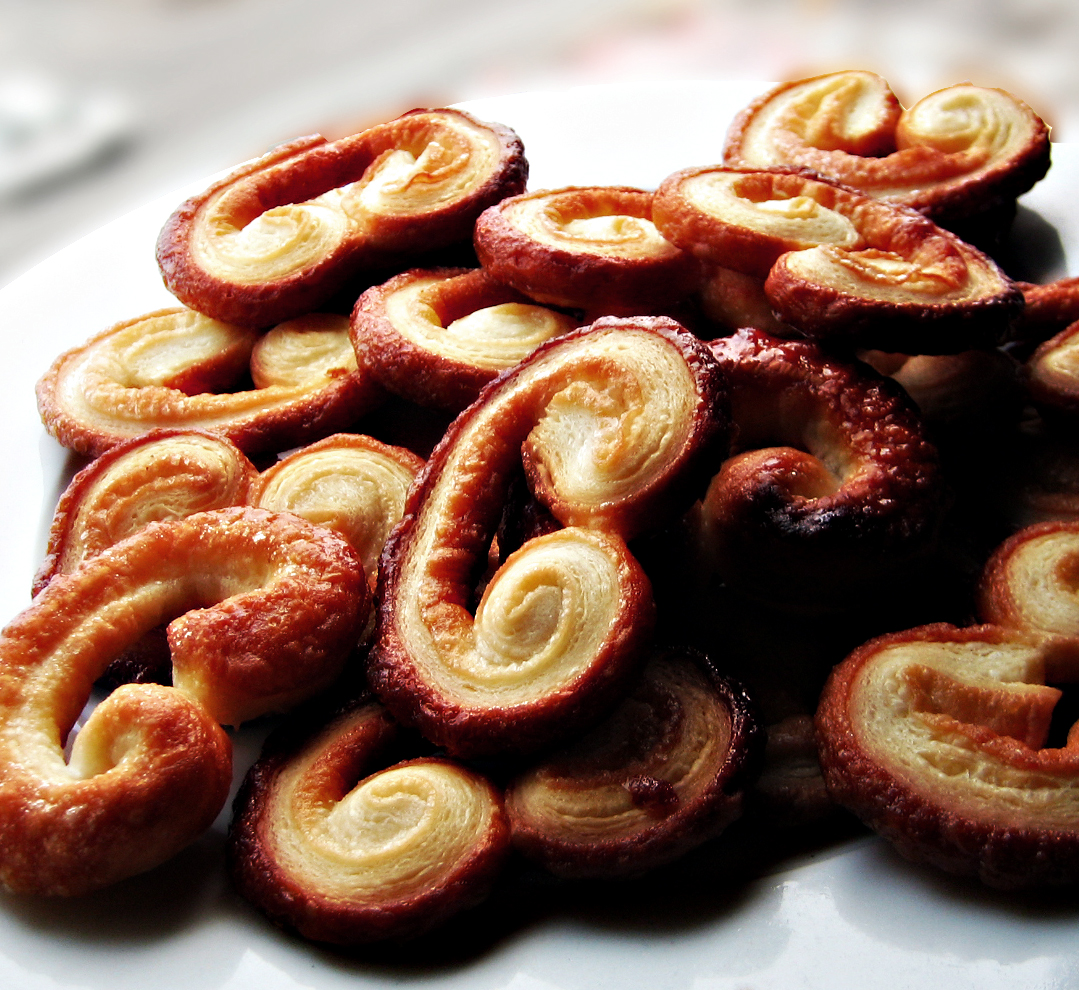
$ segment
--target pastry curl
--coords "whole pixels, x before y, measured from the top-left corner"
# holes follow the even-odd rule
[[[710,263],[765,280],[764,292],[779,319],[812,338],[850,342],[857,346],[910,353],[949,353],[997,344],[1022,308],[1022,294],[991,259],[914,211],[880,202],[808,172],[781,168],[757,171],[725,166],[707,166],[682,170],[666,178],[656,192],[653,209],[656,225],[667,239]]]
[[[35,596],[58,574],[71,572],[85,559],[103,551],[153,521],[180,518],[202,511],[244,504],[257,471],[248,459],[227,439],[204,431],[156,430],[116,446],[77,473],[60,498],[51,526],[46,557],[34,580],[33,592]]]
[[[371,685],[393,714],[459,755],[535,749],[566,736],[598,717],[633,671],[652,622],[651,586],[623,541],[693,499],[708,462],[726,442],[725,400],[719,371],[707,348],[669,319],[608,319],[548,343],[492,386],[455,421],[410,493],[405,518],[388,542],[380,572],[378,634],[368,662]],[[523,461],[532,490],[566,529],[530,541],[510,556],[487,586],[474,617],[468,610],[475,582],[486,566],[490,540],[502,514],[504,493]]]
[[[391,529],[402,518],[407,490],[423,466],[423,460],[404,448],[390,446],[367,436],[355,434],[337,434],[319,441],[289,455],[261,473],[252,485],[250,503],[265,509],[292,512],[313,523],[330,528],[344,537],[359,557],[373,589],[377,577],[378,559]]]
[[[351,317],[351,336],[359,360],[391,391],[421,405],[442,408],[456,413],[473,401],[486,383],[527,357],[540,343],[578,327],[578,320],[535,303],[481,269],[454,268],[408,271],[362,293]]]
[[[807,167],[849,185],[868,196],[912,208],[945,226],[1012,202],[1046,174],[1050,161],[1049,130],[1029,106],[1004,91],[963,84],[936,91],[904,111],[883,78],[866,71],[844,71],[783,84],[754,101],[737,116],[728,131],[724,154],[725,164],[759,169],[780,166]]]
[[[496,279],[514,287],[532,299],[552,305],[581,308],[593,316],[606,314],[625,315],[663,312],[696,290],[700,274],[693,256],[678,249],[660,234],[652,220],[652,193],[628,187],[571,187],[530,193],[508,199],[484,212],[477,221],[474,238],[477,254],[484,268]]]
[[[446,109],[414,112],[332,143],[317,135],[296,140],[241,168],[181,205],[161,230],[156,255],[167,287],[186,305],[221,320],[248,327],[265,328],[319,308],[361,272],[401,261],[470,237],[474,221],[484,208],[524,190],[528,167],[519,138],[505,126],[481,122],[461,111]]]
[[[1016,283],[1024,295],[1024,308],[1013,335],[1018,339],[1029,342],[1041,342],[1061,332],[1079,319],[1079,277],[1068,277],[1044,284],[1021,282]]]
[[[233,724],[297,703],[335,678],[364,621],[370,603],[360,566],[340,538],[294,517],[235,507],[150,525],[84,563],[73,573],[56,577],[0,637],[0,827],[0,880],[10,891],[78,895],[162,863],[209,826],[226,799],[231,776],[229,743],[217,723]],[[76,736],[69,761],[64,759],[64,743],[96,680],[113,657],[163,620],[179,614],[169,627],[175,686],[126,685],[102,701]]]
[[[500,794],[480,775],[446,759],[420,758],[386,767],[400,731],[381,705],[370,701],[350,704],[324,723],[320,720],[282,731],[270,738],[237,797],[229,847],[230,870],[242,894],[278,924],[316,941],[348,945],[416,935],[485,898],[509,850],[509,831]]]
[[[835,669],[821,699],[816,721],[823,771],[831,795],[888,839],[909,859],[978,878],[988,885],[1003,888],[1074,882],[1079,878],[1079,734],[1073,726],[1065,742],[1049,738],[1053,710],[1061,692],[1045,683],[1075,680],[1075,663],[1057,664],[1038,639],[992,625],[962,629],[940,624],[884,636],[858,649]]]
[[[348,337],[348,318],[317,313],[280,325],[264,336],[208,318],[188,309],[161,310],[120,323],[60,356],[37,384],[38,407],[47,430],[63,445],[88,456],[97,456],[124,440],[164,427],[205,429],[225,436],[246,453],[284,449],[344,429],[383,400],[385,394],[367,370],[358,367]],[[202,368],[219,366],[222,351],[236,352],[228,380],[217,386],[234,385],[239,374],[249,369],[262,385],[238,391],[185,391],[174,383],[178,380],[204,379]]]
[[[744,691],[714,672],[704,660],[669,651],[650,658],[637,685],[608,718],[581,738],[513,780],[506,790],[506,804],[516,848],[558,876],[611,878],[637,875],[675,859],[718,834],[741,814],[744,790],[756,772],[764,740]]]
[[[1031,400],[1046,417],[1061,418],[1072,420],[1079,414],[1079,322],[1075,322],[1039,346],[1023,366],[1021,376]]]
[[[943,508],[937,454],[905,394],[867,369],[827,358],[812,343],[785,341],[748,329],[710,343],[731,385],[732,416],[738,430],[735,451],[712,480],[699,510],[696,523],[702,548],[712,567],[735,587],[765,599],[794,606],[844,607],[932,547]]]

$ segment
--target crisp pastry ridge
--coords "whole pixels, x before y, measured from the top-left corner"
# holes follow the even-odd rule
[[[186,305],[225,321],[260,329],[317,309],[365,270],[401,264],[402,260],[469,238],[478,213],[506,196],[524,191],[528,168],[520,138],[503,125],[482,122],[459,110],[418,110],[332,143],[317,135],[289,143],[242,167],[180,206],[165,225],[158,240],[157,258],[167,287]]]

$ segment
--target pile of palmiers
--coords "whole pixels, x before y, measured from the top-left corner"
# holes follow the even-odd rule
[[[1079,670],[1076,536],[1060,519],[1079,514],[1079,459],[1060,430],[1079,405],[1072,369],[1074,286],[1015,283],[991,256],[1019,196],[1049,167],[1048,129],[1028,107],[1002,91],[954,86],[904,111],[880,78],[854,71],[788,84],[760,98],[734,122],[720,164],[688,164],[652,191],[616,186],[526,191],[527,160],[514,132],[452,110],[417,112],[337,142],[303,138],[243,167],[177,209],[157,243],[163,278],[182,306],[126,321],[60,357],[37,385],[46,429],[88,461],[60,500],[32,604],[0,639],[6,694],[0,713],[1,882],[14,891],[76,895],[157,865],[207,828],[225,802],[231,757],[225,726],[272,714],[281,720],[236,797],[229,867],[241,893],[277,923],[314,940],[350,944],[415,935],[480,902],[522,862],[566,880],[625,878],[732,849],[779,857],[793,834],[841,828],[847,807],[912,857],[1006,886],[1077,880],[1079,766],[1053,712]],[[95,681],[114,688],[64,747]],[[983,450],[1003,451],[1007,469],[988,467]]]

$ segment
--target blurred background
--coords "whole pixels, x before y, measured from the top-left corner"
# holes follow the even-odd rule
[[[281,141],[315,130],[336,137],[409,109],[486,96],[633,79],[787,79],[845,67],[880,71],[907,104],[936,88],[965,80],[1002,87],[1022,97],[1053,125],[1054,140],[1079,142],[1079,4],[1074,0],[905,0],[891,5],[867,0],[395,0],[391,3],[368,0],[0,0],[0,286],[70,241],[160,194],[261,153]]]

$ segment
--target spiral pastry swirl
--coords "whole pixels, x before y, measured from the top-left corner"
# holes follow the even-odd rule
[[[635,875],[672,860],[719,833],[742,812],[742,788],[755,768],[764,742],[744,692],[690,657],[670,651],[650,657],[637,686],[608,718],[580,739],[510,782],[506,799],[515,847],[557,875],[571,877],[613,877]]]
[[[230,867],[241,893],[277,923],[315,941],[352,944],[416,935],[485,897],[510,847],[501,795],[481,776],[446,759],[420,758],[387,766],[401,730],[376,701],[358,702],[346,705],[328,720],[311,718],[272,736],[242,785],[230,834]]]
[[[226,799],[231,775],[231,749],[217,723],[234,724],[299,703],[336,677],[365,620],[370,601],[358,561],[340,538],[294,517],[235,507],[153,524],[52,581],[0,637],[0,826],[7,838],[0,852],[0,881],[12,891],[72,895],[101,887],[163,862],[208,827]],[[98,706],[75,738],[69,761],[62,748],[96,681],[112,658],[154,626],[179,614],[169,627],[175,686],[125,685]]]
[[[469,238],[475,219],[484,208],[524,189],[528,169],[519,138],[501,125],[483,123],[460,111],[447,110],[417,111],[332,143],[317,135],[292,142],[243,167],[180,206],[165,225],[158,240],[157,257],[167,287],[186,305],[216,318],[248,327],[266,327],[318,309],[359,272]]]
[[[482,269],[440,269],[408,271],[362,293],[350,319],[352,339],[359,360],[391,391],[423,406],[433,405],[456,413],[473,401],[487,382],[528,356],[541,343],[575,328],[579,322],[562,313],[536,304],[512,288],[496,281]]]
[[[913,208],[945,226],[1014,200],[1042,177],[1049,167],[1049,132],[1042,120],[1023,102],[1003,91],[964,84],[941,89],[904,111],[883,78],[866,71],[844,71],[783,84],[753,102],[736,117],[729,130],[724,151],[725,164],[759,169],[777,166],[807,167],[855,188],[865,195]]]
[[[903,353],[949,353],[997,344],[1022,308],[1022,294],[989,257],[917,213],[880,202],[806,172],[787,169],[760,171],[720,166],[685,169],[666,178],[657,190],[652,211],[657,225],[667,239],[712,264],[765,280],[764,291],[778,317],[808,336]]]
[[[1073,420],[1079,412],[1079,322],[1075,322],[1040,345],[1022,367],[1021,377],[1031,400],[1047,418],[1069,421]]]
[[[607,319],[544,345],[491,388],[453,424],[410,494],[404,521],[393,534],[381,561],[379,628],[368,666],[372,687],[395,715],[458,755],[535,749],[595,718],[633,669],[652,617],[650,585],[623,542],[670,509],[691,500],[707,460],[727,439],[722,386],[711,354],[671,320],[640,318],[636,320]],[[565,529],[523,544],[493,576],[473,617],[467,607],[501,515],[506,489],[522,462],[532,490]]]
[[[1004,888],[1074,882],[1079,876],[1079,734],[1073,725],[1065,741],[1050,738],[1053,710],[1062,692],[1045,684],[1075,681],[1075,661],[1056,657],[1037,638],[993,625],[962,629],[940,624],[884,636],[861,647],[835,669],[822,695],[816,721],[825,781],[834,799],[854,812],[893,843],[905,857],[955,873],[979,877],[987,885]]]
[[[261,336],[184,308],[157,311],[118,324],[59,357],[37,384],[38,406],[46,428],[61,444],[87,456],[98,456],[117,444],[155,428],[198,428],[224,435],[246,453],[285,449],[343,429],[383,400],[383,390],[366,370],[358,367],[348,336],[348,319],[321,314],[290,321]],[[175,384],[177,376],[204,379],[200,369],[220,366],[220,353],[230,349],[238,354],[226,379],[217,383],[218,391],[186,391]],[[233,391],[222,391],[250,368],[257,387]]]

